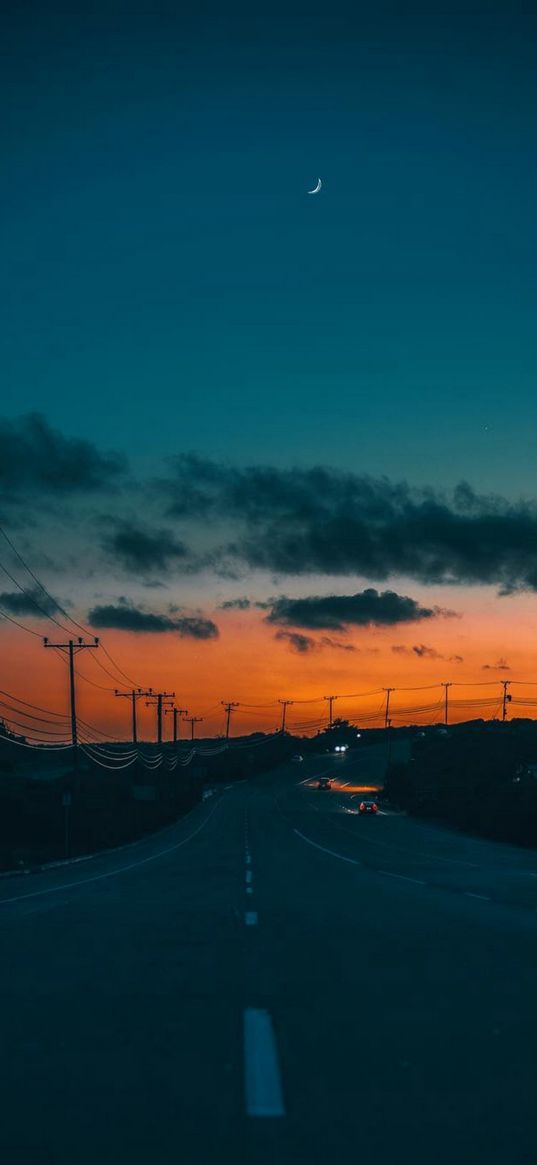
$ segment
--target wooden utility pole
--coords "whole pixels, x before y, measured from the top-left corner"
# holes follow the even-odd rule
[[[96,636],[93,642],[87,642],[81,637],[75,640],[70,640],[66,643],[51,643],[48,638],[44,636],[44,647],[55,649],[67,655],[69,663],[70,718],[71,722],[71,732],[73,752],[73,764],[75,783],[78,783],[78,737],[76,707],[76,692],[74,658],[81,651],[87,649],[95,649],[99,647],[99,640]]]
[[[138,688],[139,689],[133,689],[129,692],[121,692],[116,689],[114,693],[116,697],[122,697],[131,700],[132,706],[132,742],[135,746],[138,740],[137,733],[137,699],[144,697],[151,697],[153,693],[151,688],[146,690]]]
[[[152,693],[152,697],[146,702],[146,706],[156,705],[157,713],[157,743],[162,744],[162,713],[163,705],[172,703],[175,696],[175,692],[170,693],[164,692]]]
[[[288,706],[293,705],[294,701],[288,699],[284,700],[280,699],[278,701],[282,707],[282,716],[281,729],[280,729],[282,736],[285,732],[286,720],[286,711]]]
[[[185,717],[186,722],[191,724],[191,740],[194,741],[194,727],[196,723],[203,721],[204,717],[197,717],[194,716],[190,717]]]
[[[396,689],[392,688],[385,688],[386,696],[385,719],[385,728],[388,728],[390,724],[389,716],[390,694]]]
[[[329,703],[329,727],[332,728],[333,722],[333,703],[338,697],[334,695],[324,696],[323,699]]]
[[[238,702],[227,702],[221,701],[222,706],[225,708],[227,716],[226,721],[226,739],[229,739],[230,731],[230,722],[232,711],[239,706]]]
[[[174,706],[173,708],[165,708],[165,714],[173,714],[173,743],[176,744],[179,738],[178,728],[177,730],[178,717],[182,715],[186,716],[188,712],[188,709],[182,709]]]

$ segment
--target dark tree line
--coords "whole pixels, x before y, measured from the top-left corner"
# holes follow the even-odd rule
[[[430,736],[414,741],[411,759],[407,763],[390,765],[386,777],[384,795],[391,802],[418,816],[439,820],[480,835],[528,846],[537,846],[537,779],[532,766],[537,774],[537,728],[532,722],[513,722],[489,726],[476,725],[454,731],[447,737]]]

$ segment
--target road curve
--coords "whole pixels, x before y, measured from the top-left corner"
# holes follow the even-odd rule
[[[533,1062],[536,1031],[534,972],[537,954],[537,853],[477,840],[391,813],[365,819],[356,814],[361,788],[374,782],[380,765],[373,749],[352,758],[316,758],[214,795],[174,827],[120,851],[32,876],[8,878],[0,881],[1,983],[4,1004],[0,1149],[9,1165],[93,1165],[243,1162],[248,1165],[320,1165],[331,1160],[362,1165],[506,1165],[527,1165],[535,1159]],[[330,792],[318,792],[311,779],[329,770],[336,776]]]

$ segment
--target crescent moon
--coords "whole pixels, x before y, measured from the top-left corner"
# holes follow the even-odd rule
[[[318,178],[317,183],[317,184],[314,189],[307,191],[308,194],[315,194],[319,192],[321,190],[322,184],[321,178]]]

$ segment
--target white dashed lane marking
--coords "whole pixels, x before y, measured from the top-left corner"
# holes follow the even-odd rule
[[[249,1008],[244,1011],[244,1060],[245,1104],[246,1114],[253,1118],[281,1118],[285,1116],[285,1111],[275,1035],[270,1014],[265,1009]]]
[[[257,911],[245,911],[245,926],[253,926],[258,924],[258,915]]]

